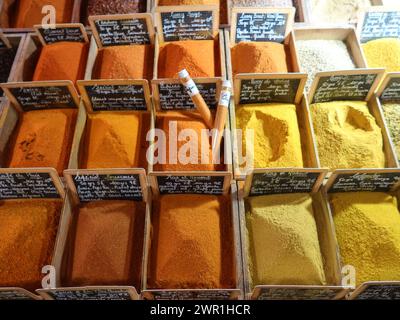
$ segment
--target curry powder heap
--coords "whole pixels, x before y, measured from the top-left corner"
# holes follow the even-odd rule
[[[400,72],[400,39],[392,38],[383,38],[370,41],[366,43],[362,44],[362,46],[367,62],[368,68],[385,68],[387,72]]]

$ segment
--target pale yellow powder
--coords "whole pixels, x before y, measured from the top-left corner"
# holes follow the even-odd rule
[[[366,102],[352,101],[339,101],[335,102],[319,103],[311,105],[311,110],[321,166],[333,169],[340,168],[381,168],[385,167],[385,156],[383,150],[383,141],[381,129],[377,124],[375,119],[370,113]]]
[[[252,285],[270,284],[283,285],[302,285],[320,285],[326,283],[321,252],[318,238],[318,234],[312,206],[312,198],[307,194],[281,194],[247,198],[249,210],[246,214],[246,218],[248,234],[248,247],[249,267],[252,278]]]
[[[273,103],[269,104],[260,104],[240,106],[236,109],[236,123],[237,129],[243,129],[242,142],[242,154],[248,156],[254,157],[254,168],[281,167],[303,167],[303,163],[300,134],[296,111],[296,106],[291,104],[278,104]],[[253,142],[250,136],[246,136],[246,131],[250,129],[254,130],[254,137]],[[246,150],[247,145],[251,146],[254,145],[254,151],[247,155]]]
[[[400,39],[392,38],[383,38],[370,41],[362,45],[363,50],[366,58],[368,67],[371,68],[385,68],[387,72],[400,72]]]

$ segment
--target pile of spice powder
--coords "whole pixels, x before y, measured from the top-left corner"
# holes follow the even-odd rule
[[[12,10],[12,8],[15,2],[15,0],[3,0],[2,2],[2,6],[0,12],[0,28],[8,28],[12,27],[11,23],[12,21],[11,20],[13,15]]]
[[[16,53],[16,49],[14,48],[3,48],[1,49],[0,50],[0,83],[4,83],[8,82],[8,80],[10,73],[14,60]],[[3,93],[3,91],[0,87],[0,97]]]
[[[22,115],[11,143],[9,167],[54,167],[61,176],[68,164],[69,156],[72,143],[77,114],[77,109],[48,109],[46,110],[37,110],[25,112]]]
[[[339,40],[298,40],[296,43],[297,51],[299,59],[301,71],[308,74],[308,79],[306,85],[306,91],[309,91],[310,88],[316,73],[326,71],[347,70],[355,68],[355,65],[344,42]]]
[[[70,0],[18,0],[17,3],[18,6],[16,11],[17,13],[14,26],[16,28],[31,28],[37,24],[42,24],[42,19],[46,16],[47,12],[42,14],[42,8],[45,6],[50,5],[55,8],[56,18],[56,23],[66,23],[71,22],[72,17],[72,13],[74,1]]]
[[[151,247],[149,269],[148,288],[173,289],[185,289],[189,288],[198,289],[235,288],[234,244],[232,220],[228,199],[221,196],[205,195],[187,195],[163,195],[155,205],[157,207],[153,215],[153,235]]]
[[[33,77],[33,81],[62,80],[69,80],[75,83],[76,81],[84,78],[85,71],[88,52],[88,47],[86,43],[76,42],[59,42],[43,46]]]
[[[65,281],[68,286],[103,285],[124,285],[133,286],[139,290],[140,286],[144,235],[145,203],[141,202],[108,200],[91,202],[83,204],[77,209],[74,227],[71,231],[72,239],[71,250],[69,254],[68,271]]]
[[[386,122],[392,139],[399,162],[400,164],[400,104],[389,103],[382,105],[384,113]]]
[[[253,157],[254,168],[283,167],[303,167],[303,161],[300,132],[296,112],[296,106],[291,104],[277,104],[273,103],[269,104],[260,104],[240,106],[236,108],[236,128],[243,130],[242,141],[242,152],[244,155],[248,143],[254,146],[254,154],[246,154],[246,158]],[[246,137],[246,130],[254,130],[254,141],[251,141],[251,135]]]
[[[185,5],[219,5],[221,1],[217,0],[159,0],[158,3],[159,6],[166,6]]]
[[[249,211],[246,214],[249,269],[253,286],[266,284],[271,285],[322,285],[326,284],[322,257],[319,242],[317,229],[312,204],[312,198],[307,194],[281,194],[253,197],[246,199]]]
[[[231,49],[232,61],[232,67],[233,75],[240,73],[286,73],[290,71],[288,67],[286,54],[284,45],[276,42],[240,42]]]
[[[187,70],[192,78],[199,77],[212,77],[219,76],[216,66],[216,60],[215,62],[216,53],[214,49],[215,44],[213,40],[186,40],[184,41],[178,41],[165,44],[160,47],[158,62],[158,78],[178,78],[178,72],[183,69]]]
[[[83,163],[82,168],[129,168],[138,167],[141,132],[141,118],[140,113],[104,112],[88,114],[86,133],[85,148]]]
[[[331,169],[344,168],[385,168],[385,156],[383,150],[383,139],[381,129],[377,124],[375,119],[370,113],[366,102],[358,101],[335,101],[331,102],[311,104],[311,111],[312,117],[317,143],[319,156],[322,167],[327,167]]]
[[[371,6],[371,0],[334,0],[336,1],[328,0],[311,0],[310,4],[311,10],[312,19],[314,23],[357,23],[358,15],[361,9],[366,8]]]
[[[163,144],[161,140],[158,143],[161,150],[158,150],[158,154],[161,161],[160,152],[164,152],[165,156],[165,163],[157,163],[153,166],[155,171],[212,171],[222,169],[223,165],[213,164],[212,157],[212,150],[208,134],[208,129],[201,118],[194,113],[178,113],[178,112],[158,117],[156,121],[156,128],[160,129],[165,133],[166,138]],[[170,141],[170,138],[174,138],[174,141]],[[176,145],[176,149],[171,147]],[[202,144],[205,147],[202,149]],[[191,132],[184,132],[189,130]]]
[[[289,7],[293,6],[293,1],[291,0],[232,0],[232,5],[236,7]]]
[[[52,199],[27,200],[6,200],[0,202],[0,286],[20,287],[30,290],[40,289],[43,276],[41,272],[43,266],[51,264],[61,211],[63,203],[61,199],[58,200]]]
[[[146,12],[146,0],[88,0],[87,7],[87,16],[98,15],[126,14],[133,13]]]
[[[107,47],[99,51],[94,69],[93,78],[96,79],[146,79],[151,80],[153,71],[153,47],[150,45],[126,45],[122,46],[113,46]]]
[[[347,193],[336,193],[331,195],[331,202],[336,233],[343,265],[351,265],[355,268],[357,285],[367,281],[400,281],[400,215],[396,198],[390,195],[379,192],[349,192]]]
[[[383,38],[370,41],[366,43],[362,44],[362,46],[367,62],[368,68],[385,68],[387,72],[400,72],[400,39],[392,38]]]

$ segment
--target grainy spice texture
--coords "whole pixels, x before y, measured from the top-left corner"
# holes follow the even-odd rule
[[[199,77],[212,77],[220,75],[216,71],[216,60],[215,62],[216,53],[214,49],[215,44],[213,40],[187,40],[183,41],[170,42],[160,47],[158,62],[158,78],[178,78],[178,72],[186,68],[192,78]]]
[[[390,38],[383,38],[381,39],[373,40],[366,43],[362,44],[362,46],[367,62],[368,67],[373,68],[385,68],[387,72],[400,72],[400,39]]]
[[[13,5],[15,2],[15,0],[3,0],[2,10],[0,10],[0,27],[3,28],[9,28],[12,24],[12,22],[10,18],[12,15],[11,9]]]
[[[72,15],[72,11],[74,2],[73,0],[18,0],[17,5],[16,11],[17,15],[14,21],[14,28],[32,28],[36,24],[42,24],[42,20],[48,13],[43,14],[42,11],[43,6],[49,5],[54,6],[55,10],[56,18],[56,23],[67,23],[71,22]],[[45,21],[48,23],[48,20]]]
[[[56,80],[68,80],[75,82],[84,78],[88,52],[88,46],[86,43],[74,42],[58,42],[53,44],[45,45],[42,49],[33,77],[33,81]]]
[[[319,156],[322,167],[327,167],[331,169],[346,168],[385,168],[385,156],[383,150],[383,141],[382,132],[375,119],[370,113],[366,102],[358,101],[334,101],[332,102],[312,104],[311,111],[317,143]]]
[[[254,197],[247,198],[248,208],[246,215],[249,267],[253,286],[265,284],[288,285],[322,285],[326,283],[322,258],[312,204],[312,198],[307,194],[280,194]]]
[[[106,47],[99,51],[96,61],[92,78],[97,79],[145,79],[152,80],[154,53],[152,45],[125,45],[123,46],[116,46]]]
[[[124,14],[143,12],[147,11],[146,10],[146,0],[88,0],[87,9],[87,16],[96,15]]]
[[[141,144],[141,117],[139,113],[100,112],[88,115],[85,144],[85,149],[83,163],[83,168],[126,168],[137,167],[139,159],[139,152]]]
[[[321,23],[356,23],[357,21],[359,11],[363,8],[371,6],[371,1],[369,0],[311,0],[310,3],[312,19],[314,22]]]
[[[297,52],[301,71],[307,73],[308,77],[306,85],[306,91],[309,91],[310,88],[316,73],[326,71],[347,70],[355,68],[355,65],[346,45],[343,41],[339,40],[296,40]]]
[[[336,231],[336,235],[338,242],[343,265],[351,265],[355,267],[356,271],[356,283],[358,285],[366,281],[385,281],[400,280],[400,214],[398,210],[396,198],[387,194],[378,192],[349,192],[347,193],[337,193],[331,195],[331,204],[333,208],[333,217]]]
[[[16,49],[14,48],[2,48],[4,49],[0,49],[0,83],[3,83],[8,82],[8,77],[9,79],[11,69],[13,64],[16,53]],[[3,91],[0,87],[0,97],[3,93]]]
[[[211,5],[215,4],[219,5],[221,1],[217,0],[159,0],[158,5],[163,6],[185,5]]]
[[[235,287],[235,274],[233,230],[231,212],[229,208],[229,200],[221,196],[205,195],[162,195],[157,204],[152,217],[153,228],[148,281],[148,288],[175,289],[196,288],[194,289],[231,288]]]
[[[289,71],[287,61],[285,50],[285,46],[283,44],[272,42],[240,42],[231,49],[232,57],[232,70],[234,75],[241,73],[286,73]]]
[[[11,286],[21,287],[29,290],[33,290],[41,288],[41,282],[43,275],[41,272],[42,267],[51,263],[63,201],[59,200],[39,199],[41,200],[8,200],[0,202],[0,287]]]
[[[303,162],[300,133],[296,112],[296,106],[291,104],[278,104],[272,103],[270,104],[260,104],[240,106],[236,107],[236,127],[243,130],[242,141],[242,153],[254,159],[254,168],[280,167],[303,167]],[[254,130],[254,141],[246,137],[246,130]],[[246,153],[246,147],[249,144],[254,145],[254,154],[249,154]]]
[[[263,6],[272,7],[290,7],[294,4],[292,0],[232,0],[232,5],[238,7],[244,6],[245,7],[265,7]]]
[[[69,269],[65,281],[68,286],[98,285],[122,285],[133,286],[140,291],[141,268],[143,249],[145,210],[145,204],[141,202],[127,201],[114,201],[107,200],[86,203],[77,208],[76,220],[70,234],[71,239],[70,255],[68,263]]]
[[[400,162],[400,104],[389,103],[382,106],[384,111],[385,118],[391,137],[394,144],[396,154],[397,154],[399,162]]]
[[[165,163],[158,163],[154,165],[154,170],[159,171],[211,171],[221,169],[222,165],[212,164],[212,153],[210,141],[208,135],[202,136],[202,133],[208,133],[208,128],[200,117],[194,114],[192,115],[183,113],[181,114],[176,113],[169,115],[165,115],[157,118],[155,127],[164,131],[166,136],[164,143],[159,140],[160,149],[157,154],[160,156],[160,152],[165,152]],[[175,136],[175,127],[176,129],[177,140],[170,141],[170,133],[172,138]],[[202,143],[204,146],[204,154],[202,154]],[[177,152],[172,152],[175,148]],[[173,148],[170,148],[170,143]],[[201,160],[203,156],[204,161]],[[176,142],[176,148],[174,147]]]
[[[37,110],[24,112],[13,137],[10,144],[11,149],[10,154],[9,167],[52,167],[56,169],[61,176],[63,171],[67,167],[69,158],[75,126],[77,114],[77,109],[50,109],[48,110]]]

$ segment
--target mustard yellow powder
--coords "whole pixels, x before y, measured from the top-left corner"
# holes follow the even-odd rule
[[[242,154],[246,153],[246,144],[250,143],[254,145],[254,153],[250,155],[246,154],[246,157],[250,156],[254,158],[254,168],[281,167],[303,167],[303,163],[300,134],[296,111],[296,106],[291,104],[272,104],[261,104],[238,106],[236,109],[236,123],[237,129],[243,129],[242,140]],[[250,137],[246,137],[246,131],[250,129],[254,130],[254,142]]]
[[[368,68],[386,68],[386,72],[396,72],[400,71],[400,39],[392,38],[383,38],[381,39],[373,40],[366,43],[362,45],[363,49],[367,62]]]
[[[383,150],[383,141],[381,129],[377,124],[375,119],[370,113],[366,102],[352,101],[339,101],[335,102],[319,103],[311,105],[311,110],[321,166],[333,169],[340,168],[381,168],[385,167],[385,158]]]
[[[350,192],[348,193],[340,193],[331,195],[331,202],[333,209],[333,215],[337,238],[343,265],[351,265],[355,267],[356,271],[356,281],[357,285],[367,281],[381,281],[400,280],[400,214],[398,210],[396,198],[384,193],[376,192]]]
[[[248,245],[249,269],[252,280],[252,285],[271,284],[281,285],[288,284],[320,285],[326,283],[317,229],[312,206],[312,198],[307,194],[281,194],[277,195],[271,195],[247,198],[249,210],[246,214],[246,220],[248,235]]]

